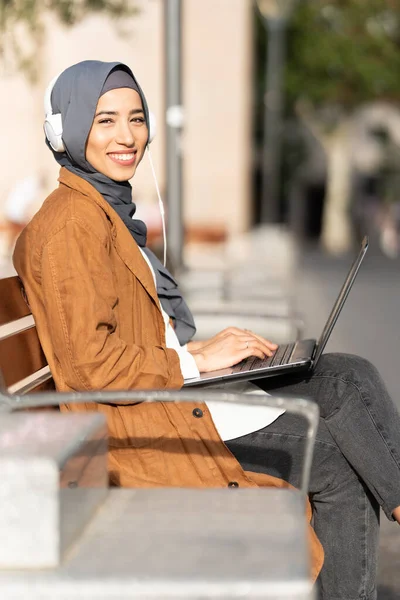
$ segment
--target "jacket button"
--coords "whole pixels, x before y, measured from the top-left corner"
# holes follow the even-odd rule
[[[228,483],[228,487],[234,488],[238,488],[239,486],[238,482],[234,481],[232,481]]]
[[[197,418],[199,418],[203,417],[203,411],[199,408],[195,408],[192,412],[193,416]]]

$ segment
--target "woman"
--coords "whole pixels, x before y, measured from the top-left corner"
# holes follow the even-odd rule
[[[229,366],[251,355],[263,357],[272,353],[277,346],[250,332],[232,328],[203,343],[189,341],[195,330],[191,314],[169,274],[146,247],[145,223],[131,218],[135,210],[128,181],[132,178],[149,142],[149,115],[145,97],[128,66],[87,60],[64,71],[49,92],[45,129],[48,144],[61,168],[58,188],[49,196],[17,242],[13,262],[24,283],[46,356],[59,390],[180,388],[185,376]],[[355,356],[333,354],[323,356],[313,374],[257,382],[264,391],[309,396],[319,404],[321,415],[310,484],[315,529],[325,551],[325,562],[319,578],[323,600],[376,599],[376,568],[380,505],[389,519],[400,521],[400,418],[374,366]],[[181,486],[200,487],[281,485],[274,475],[298,486],[304,430],[302,424],[290,415],[260,412],[238,416],[232,409],[223,415],[211,404],[200,405],[157,403],[131,406],[75,405],[63,410],[99,410],[107,415],[110,433],[110,478],[113,485],[134,486]],[[317,542],[314,538],[314,574],[318,573],[322,561]]]

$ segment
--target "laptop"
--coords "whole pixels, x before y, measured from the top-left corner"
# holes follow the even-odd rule
[[[302,340],[279,346],[273,355],[262,360],[256,357],[250,357],[231,367],[206,373],[202,373],[199,377],[185,380],[184,387],[205,386],[240,380],[252,380],[289,373],[314,370],[327,343],[354,282],[368,247],[368,239],[366,235],[362,242],[360,251],[349,271],[318,341],[312,339]]]

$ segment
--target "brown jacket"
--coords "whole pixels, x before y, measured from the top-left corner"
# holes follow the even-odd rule
[[[138,247],[120,218],[98,192],[87,182],[62,167],[58,188],[47,198],[42,207],[19,237],[14,254],[14,265],[24,284],[40,338],[57,387],[59,391],[106,389],[179,389],[183,382],[176,351],[165,348],[165,328],[152,276]],[[129,487],[171,486],[192,487],[226,487],[231,482],[237,482],[241,487],[274,486],[288,485],[272,477],[246,474],[220,438],[205,404],[173,403],[160,403],[117,406],[94,404],[65,406],[63,410],[100,411],[107,415],[110,439],[109,467],[111,484]],[[314,575],[322,566],[322,551],[316,538],[310,528],[314,558]],[[199,406],[204,414],[201,418],[194,417],[193,410]]]

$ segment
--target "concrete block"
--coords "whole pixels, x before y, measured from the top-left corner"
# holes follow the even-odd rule
[[[299,492],[285,489],[227,489],[182,489],[112,489],[107,499],[61,566],[53,571],[0,572],[0,596],[2,600],[67,600],[77,598],[86,600],[209,599],[229,599],[310,600],[315,597],[310,574],[304,498]]]
[[[66,414],[54,412],[27,412],[2,415],[0,423],[0,527],[2,542],[0,546],[0,569],[45,568],[58,566],[66,550],[81,533],[82,529],[108,494],[107,453],[107,429],[103,414]]]

